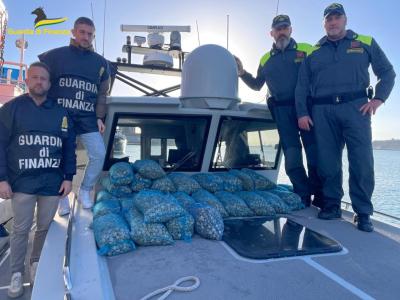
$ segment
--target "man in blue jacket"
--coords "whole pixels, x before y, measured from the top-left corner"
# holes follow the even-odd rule
[[[94,52],[92,44],[95,32],[93,21],[85,17],[80,17],[75,22],[72,30],[73,38],[68,46],[57,48],[39,55],[39,59],[50,67],[51,72],[52,84],[49,94],[57,103],[67,109],[72,119],[76,133],[86,150],[89,160],[79,192],[78,199],[86,209],[91,208],[92,202],[90,194],[102,170],[105,154],[105,146],[101,134],[105,131],[104,121],[106,110],[106,97],[109,87],[110,80],[108,63],[103,57]],[[69,214],[69,207],[68,198],[64,198],[60,203],[59,215]]]
[[[347,149],[349,164],[349,191],[358,229],[367,232],[373,231],[373,226],[370,220],[373,210],[371,199],[374,187],[374,174],[371,127],[371,116],[388,97],[394,85],[395,73],[391,64],[373,37],[361,35],[346,29],[347,18],[343,6],[337,2],[327,7],[324,12],[324,24],[326,35],[317,44],[314,50],[302,64],[299,74],[299,79],[296,90],[296,104],[299,127],[305,130],[310,130],[313,125],[318,148],[318,166],[323,182],[324,208],[317,216],[322,219],[334,219],[341,218],[341,210],[340,206],[343,195],[342,182],[342,153],[345,144]],[[370,65],[378,80],[374,95],[366,90],[370,84],[368,69]],[[312,102],[312,116],[307,107],[307,96],[311,93]]]
[[[314,139],[313,132],[300,130],[298,127],[295,106],[295,89],[297,81],[299,67],[301,63],[311,51],[312,46],[305,43],[298,43],[291,37],[292,29],[290,19],[287,15],[278,15],[273,20],[272,24],[271,35],[275,41],[271,50],[262,57],[258,69],[256,78],[244,70],[241,61],[236,58],[238,65],[238,72],[241,79],[251,88],[255,90],[260,90],[265,82],[269,92],[268,105],[273,116],[277,124],[279,135],[285,158],[285,169],[294,188],[294,192],[300,195],[305,205],[309,207],[311,199],[311,195],[315,195],[313,203],[315,206],[322,207],[321,186],[320,180],[317,174],[317,160],[316,144]],[[307,162],[308,176],[304,167],[302,153],[302,142],[307,158]]]
[[[0,108],[0,197],[6,199],[11,198],[13,214],[13,228],[10,240],[10,262],[12,274],[8,295],[13,298],[21,296],[23,292],[23,283],[24,263],[28,245],[29,234],[32,224],[36,205],[37,209],[36,229],[30,261],[31,265],[30,271],[31,281],[33,283],[37,265],[49,226],[56,212],[60,196],[66,196],[71,190],[73,177],[76,171],[75,136],[66,110],[47,97],[47,92],[50,87],[49,70],[45,64],[38,62],[32,64],[28,69],[26,82],[28,87],[29,93],[15,98]]]

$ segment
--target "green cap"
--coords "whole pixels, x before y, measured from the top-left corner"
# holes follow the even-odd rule
[[[338,3],[333,3],[326,8],[325,7],[324,14],[324,18],[332,14],[345,15],[345,11],[342,5]]]
[[[291,22],[289,16],[285,15],[276,15],[278,16],[274,17],[272,24],[272,28],[277,28],[283,26],[290,26],[291,24]]]

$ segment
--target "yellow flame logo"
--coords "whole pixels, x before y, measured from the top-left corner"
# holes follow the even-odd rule
[[[66,21],[67,19],[66,17],[56,18],[47,18],[47,17],[44,11],[43,7],[39,7],[30,13],[36,15],[36,17],[34,23],[34,27],[35,29],[42,26],[51,25],[62,23]]]

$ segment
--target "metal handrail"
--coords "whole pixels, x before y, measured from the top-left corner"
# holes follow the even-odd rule
[[[377,213],[375,214],[381,215],[385,217],[391,218],[397,221],[400,221],[400,217],[392,216],[394,215],[389,215],[389,214],[374,210],[373,209],[373,213]],[[347,207],[353,205],[349,202],[345,201],[342,200],[341,202],[345,204],[347,209]]]
[[[75,218],[74,216],[75,212],[76,198],[74,194],[74,198],[68,220],[67,235],[65,245],[65,251],[63,265],[63,274],[65,291],[64,298],[68,300],[72,299],[71,297],[72,283],[70,269],[70,257],[71,251],[72,233],[72,229]]]

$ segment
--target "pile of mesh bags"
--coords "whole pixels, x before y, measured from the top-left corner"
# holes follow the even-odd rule
[[[232,170],[227,172],[205,173],[197,173],[191,176],[181,173],[166,174],[162,167],[153,160],[139,160],[134,163],[120,162],[113,165],[106,176],[99,181],[103,189],[97,193],[96,202],[93,208],[93,228],[100,255],[114,255],[134,250],[136,246],[151,246],[172,245],[175,240],[190,241],[194,233],[204,238],[215,240],[222,239],[225,218],[238,217],[267,216],[272,218],[279,214],[286,214],[291,211],[304,208],[300,197],[292,192],[290,186],[284,185],[276,185],[267,178],[250,169]]]

